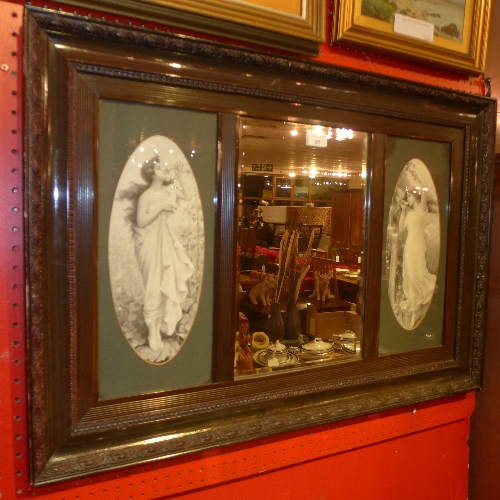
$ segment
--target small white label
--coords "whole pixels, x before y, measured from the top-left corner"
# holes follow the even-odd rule
[[[416,19],[399,14],[395,14],[394,19],[394,32],[397,33],[429,42],[433,42],[434,30],[434,24],[426,21]]]
[[[279,366],[279,362],[277,358],[276,358],[273,357],[268,359],[268,367],[277,367]]]
[[[358,256],[358,260],[357,258],[359,264],[360,262],[361,264],[361,256]]]
[[[308,146],[321,147],[327,147],[327,140],[326,136],[318,136],[314,134],[307,134],[306,137],[306,145]]]
[[[336,263],[339,263],[340,259],[339,260],[339,255],[336,255],[335,258]]]

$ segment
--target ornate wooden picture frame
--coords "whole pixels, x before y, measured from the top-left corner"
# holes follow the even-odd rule
[[[424,6],[409,4],[410,8],[399,6],[397,2],[388,2],[384,0],[349,0],[345,2],[337,1],[333,21],[333,39],[341,44],[353,45],[371,49],[375,52],[393,53],[403,57],[422,61],[426,64],[436,65],[449,69],[478,74],[484,72],[491,3],[487,0],[467,0],[455,3],[449,2],[450,10],[444,1],[433,9],[430,5]]]
[[[36,486],[181,455],[469,391],[480,386],[489,252],[489,231],[496,109],[494,100],[442,90],[183,37],[41,9],[26,8],[26,38],[26,255],[31,479]],[[363,334],[360,353],[347,362],[312,364],[235,378],[234,361],[236,325],[238,123],[245,117],[359,130],[368,135],[367,192],[364,239]],[[101,260],[106,250],[106,208],[117,196],[120,177],[133,160],[164,164],[175,147],[191,168],[164,171],[177,190],[186,189],[182,176],[196,177],[204,216],[205,245],[203,281],[198,310],[203,324],[194,324],[180,353],[191,343],[194,350],[180,361],[199,377],[191,380],[180,368],[174,374],[182,383],[174,385],[160,381],[172,375],[155,375],[171,362],[154,366],[137,356],[116,325],[118,315],[111,299],[103,306],[110,276]],[[448,152],[441,177],[433,164],[426,166],[443,191],[447,264],[439,283],[444,289],[442,320],[440,340],[431,346],[421,345],[388,353],[380,350],[386,327],[380,321],[383,271],[385,264],[387,216],[383,210],[385,191],[396,192],[397,179],[386,185],[390,167],[399,175],[405,164],[389,165],[391,140],[442,144]],[[144,380],[141,386],[125,382],[125,392],[119,387],[122,365]],[[175,205],[165,199],[169,211],[190,209],[181,195]],[[99,382],[114,378],[109,394]],[[151,148],[142,156],[134,156],[138,147]],[[193,113],[205,120],[201,133]],[[160,135],[160,149],[148,139]],[[103,372],[103,356],[112,360]]]

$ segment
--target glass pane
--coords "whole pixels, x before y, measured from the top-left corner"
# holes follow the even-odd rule
[[[300,369],[311,364],[345,362],[362,357],[362,296],[365,188],[368,134],[349,130],[349,134],[337,134],[329,127],[293,122],[265,120],[245,117],[239,120],[239,214],[237,260],[237,308],[235,348],[235,377]],[[274,184],[274,193],[268,188]]]
[[[338,177],[334,178],[329,177],[325,178],[319,178],[313,179],[312,184],[312,192],[311,199],[316,201],[319,200],[326,200],[331,201],[333,191],[341,189],[347,189],[349,184],[348,178],[346,174],[346,177]],[[319,206],[316,202],[314,206]]]
[[[309,178],[296,178],[295,180],[294,193],[294,198],[301,199],[309,199]]]
[[[276,197],[279,198],[289,198],[291,197],[292,187],[292,179],[290,178],[276,178]]]

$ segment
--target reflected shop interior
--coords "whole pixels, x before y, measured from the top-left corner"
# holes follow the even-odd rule
[[[366,176],[368,134],[350,129],[291,122],[241,117],[238,128],[238,206],[236,310],[238,315],[235,349],[235,376],[240,377],[311,365],[360,359],[362,342],[363,249],[365,218]]]

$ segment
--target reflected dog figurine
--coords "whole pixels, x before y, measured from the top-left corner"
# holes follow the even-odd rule
[[[333,276],[333,272],[331,271],[326,274],[321,274],[315,270],[314,275],[315,288],[313,293],[308,297],[321,301],[325,301],[335,297],[331,294],[330,287],[330,280]]]
[[[249,298],[251,302],[255,305],[257,304],[257,299],[260,299],[263,305],[266,306],[271,305],[271,301],[270,297],[271,293],[275,291],[277,287],[277,281],[273,275],[268,275],[262,282],[256,285],[250,290],[249,294]]]

